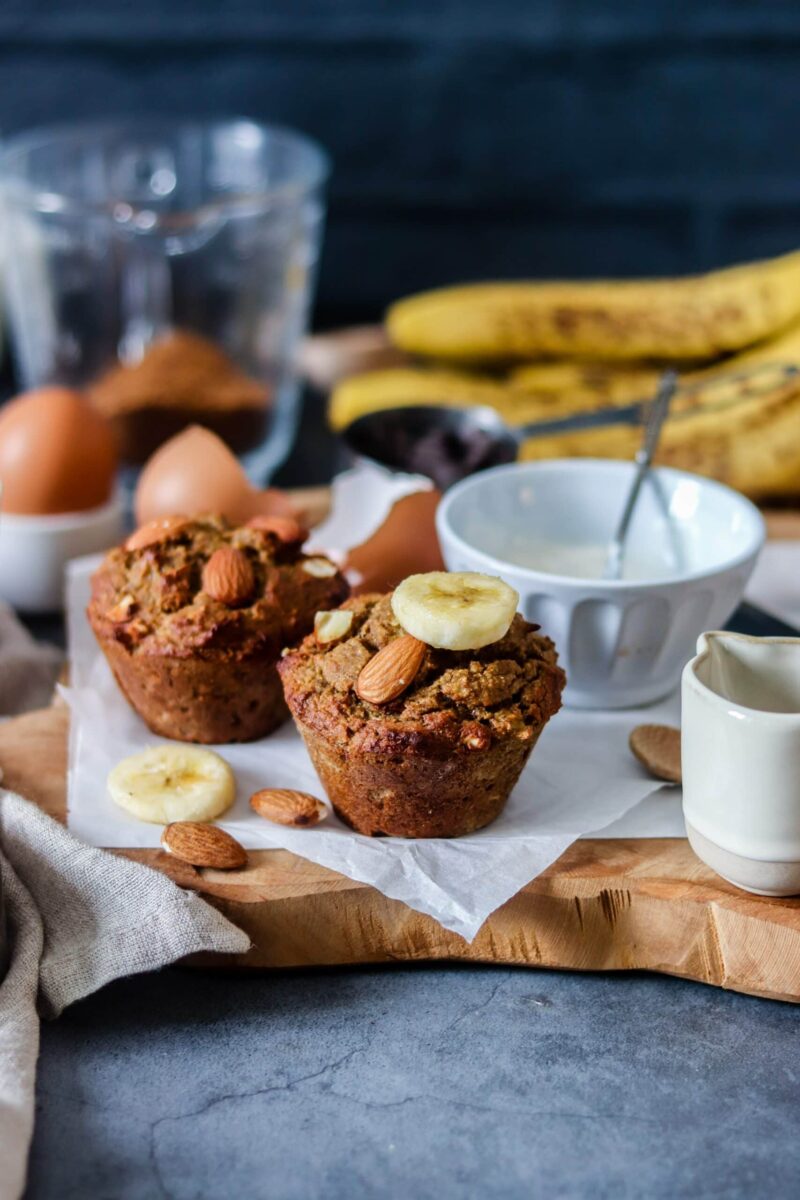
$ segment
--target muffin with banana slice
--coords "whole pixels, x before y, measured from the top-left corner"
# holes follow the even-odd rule
[[[94,576],[87,617],[123,693],[151,730],[167,737],[189,742],[218,743],[253,740],[271,732],[288,716],[276,664],[284,647],[300,640],[313,626],[315,613],[344,601],[350,589],[335,565],[325,557],[301,553],[307,531],[288,517],[258,517],[238,529],[219,516],[190,518],[175,516],[156,519],[134,532],[123,545],[110,552]]]
[[[392,594],[358,596],[335,610],[317,613],[314,633],[282,658],[279,667],[287,702],[334,809],[344,821],[362,834],[408,837],[451,837],[469,833],[490,823],[500,814],[546,722],[558,711],[565,680],[553,643],[517,613],[518,594],[501,579],[477,573],[434,572],[407,578]]]

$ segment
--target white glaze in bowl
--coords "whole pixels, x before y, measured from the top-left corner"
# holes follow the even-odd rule
[[[542,570],[531,565],[532,555],[544,542],[561,547],[605,545],[612,538],[634,470],[633,464],[607,460],[575,459],[510,465],[476,474],[449,490],[438,508],[437,527],[445,561],[450,570],[478,570],[502,576],[521,594],[521,611],[555,640],[568,680],[564,701],[572,707],[613,708],[649,704],[672,691],[702,629],[724,624],[739,602],[765,537],[764,522],[754,505],[733,490],[705,478],[666,468],[655,469],[646,482],[631,528],[627,552],[633,562],[642,564],[641,578],[611,581],[577,576]]]

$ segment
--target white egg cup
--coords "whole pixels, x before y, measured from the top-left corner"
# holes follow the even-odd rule
[[[682,750],[683,808],[688,839],[698,857],[732,884],[756,894],[782,896],[800,893],[800,639],[755,637],[712,631],[699,637],[696,656],[687,664],[682,677]]]
[[[739,603],[765,537],[764,522],[755,506],[736,492],[711,480],[665,467],[652,471],[643,489],[630,530],[627,553],[652,560],[654,546],[664,546],[671,563],[668,577],[625,581],[570,577],[519,565],[533,542],[547,542],[560,546],[608,544],[619,519],[634,469],[633,464],[607,460],[575,459],[509,465],[476,474],[447,491],[437,513],[437,528],[446,565],[452,570],[475,570],[501,576],[520,593],[520,611],[554,640],[568,679],[563,703],[574,708],[612,709],[649,704],[669,694],[678,684],[683,666],[694,652],[697,637],[704,629],[724,624]]]
[[[65,566],[70,559],[105,550],[121,540],[124,530],[124,507],[120,497],[116,496],[101,507],[82,512],[48,515],[32,515],[10,514],[0,511],[0,598],[21,611],[32,613],[46,613],[60,611],[64,604]]]

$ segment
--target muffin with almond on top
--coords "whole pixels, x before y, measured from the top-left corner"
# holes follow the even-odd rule
[[[157,519],[136,531],[124,544],[110,552],[94,576],[87,617],[123,693],[151,730],[164,736],[190,742],[213,743],[253,740],[271,732],[288,716],[276,665],[283,649],[309,633],[317,611],[339,605],[350,589],[335,565],[325,557],[304,555],[300,548],[308,533],[295,521],[285,517],[258,517],[238,529],[216,515],[192,519],[176,516]]]
[[[434,572],[407,578],[390,596],[368,595],[350,599],[336,611],[318,613],[314,632],[278,663],[287,702],[326,791],[338,815],[360,833],[406,837],[448,837],[466,834],[487,825],[500,814],[546,722],[558,711],[565,678],[552,643],[516,612],[519,595],[500,579],[474,573]]]

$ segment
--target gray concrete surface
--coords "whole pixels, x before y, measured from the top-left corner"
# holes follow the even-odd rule
[[[287,1200],[376,1197],[434,1200],[552,1197],[751,1197],[798,1194],[800,1175],[800,1012],[793,1007],[657,977],[581,976],[520,970],[426,967],[245,977],[175,970],[114,984],[44,1028],[28,1200],[127,1200],[221,1198]]]

